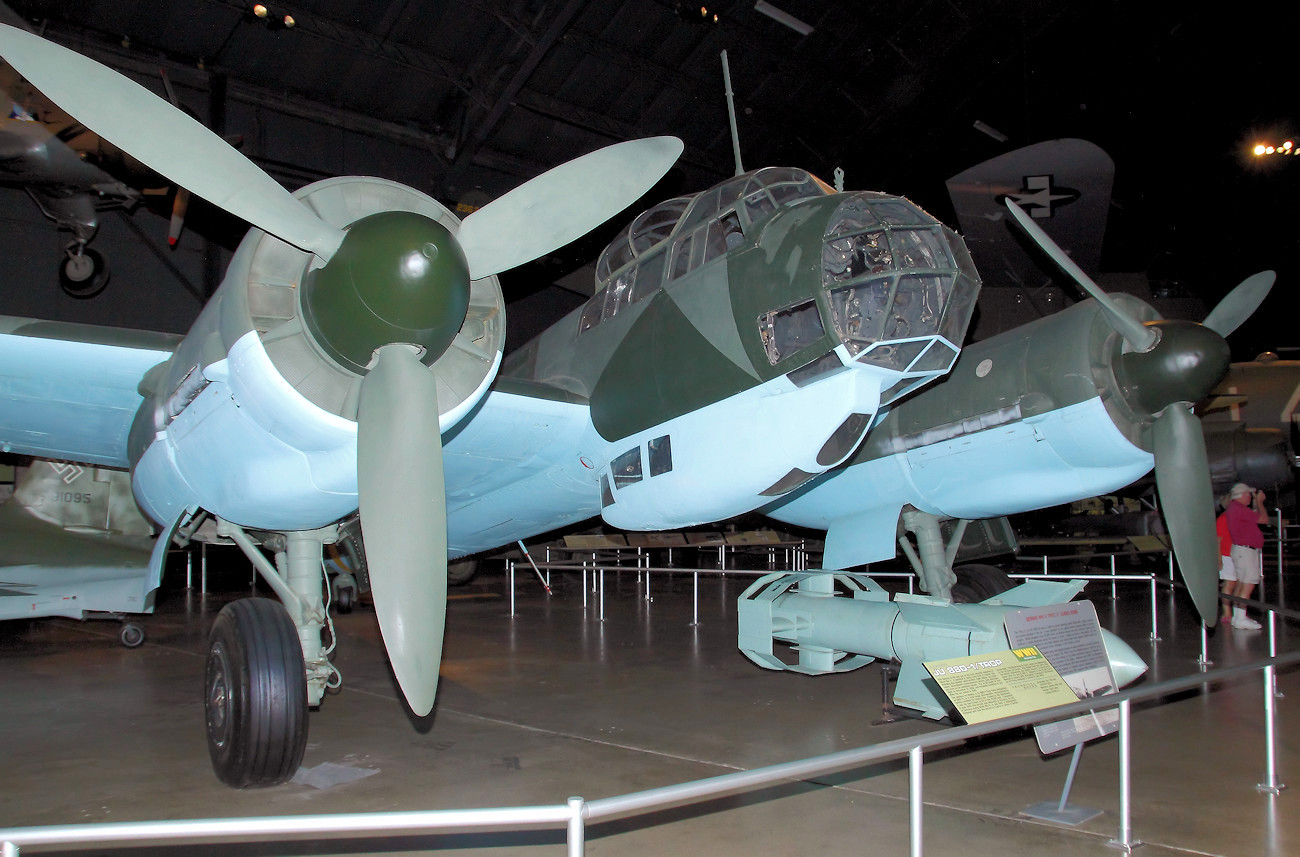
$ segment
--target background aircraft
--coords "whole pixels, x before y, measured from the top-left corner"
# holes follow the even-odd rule
[[[111,273],[103,255],[88,246],[98,230],[100,213],[114,208],[132,211],[148,196],[159,198],[171,195],[172,207],[168,241],[174,247],[182,230],[189,199],[188,191],[172,188],[168,181],[63,112],[7,63],[0,62],[0,167],[0,183],[22,188],[57,227],[73,235],[58,269],[60,287],[71,297],[90,298],[104,291]],[[25,28],[25,23],[0,3],[0,22]]]
[[[0,332],[0,437],[6,450],[130,469],[135,498],[165,534],[211,514],[221,535],[240,545],[284,603],[249,598],[226,607],[214,625],[204,684],[209,746],[218,776],[236,787],[281,782],[294,772],[306,741],[305,711],[338,679],[322,646],[321,547],[339,539],[339,522],[360,515],[372,592],[393,669],[413,711],[427,714],[434,701],[446,603],[446,560],[599,514],[612,525],[642,529],[676,527],[733,516],[799,491],[780,513],[792,520],[813,503],[829,528],[828,563],[853,560],[894,541],[899,511],[979,517],[981,509],[951,503],[978,483],[982,441],[1010,427],[1078,440],[1104,418],[1070,375],[1021,390],[1028,360],[1071,340],[1082,347],[1064,359],[1096,361],[1126,373],[1129,442],[1088,486],[1150,468],[1194,493],[1208,486],[1179,455],[1196,453],[1183,400],[1215,373],[1223,339],[1201,325],[1147,325],[1155,313],[1094,291],[1096,299],[1004,342],[1000,353],[977,360],[969,379],[946,391],[962,415],[933,422],[908,394],[950,372],[972,313],[979,283],[961,238],[905,199],[884,194],[837,193],[800,169],[770,168],[736,176],[700,194],[659,204],[636,218],[597,261],[595,297],[500,366],[504,321],[496,273],[567,243],[646,193],[682,151],[678,140],[657,138],[612,146],[551,170],[460,220],[427,196],[389,181],[355,178],[326,179],[291,195],[193,119],[97,64],[17,30],[0,29],[0,54],[87,124],[169,178],[255,225],[192,331],[175,347],[142,334],[9,319]],[[929,490],[904,497],[842,489],[873,484],[876,435],[893,438],[886,466],[913,471],[903,485],[922,488],[912,458],[939,451]],[[1189,512],[1174,537],[1201,607],[1199,513]],[[1024,466],[990,497],[1027,509],[1043,499]],[[951,586],[934,562],[934,541],[922,537],[923,581],[939,597]],[[1258,297],[1237,293],[1213,319],[1222,331]],[[1186,358],[1204,352],[1192,379],[1160,368],[1167,353]],[[875,525],[859,547],[845,522]],[[257,545],[278,554],[274,567]]]
[[[160,581],[150,560],[157,543],[152,524],[140,515],[132,496],[129,473],[62,462],[35,461],[18,469],[12,498],[0,505],[0,620],[60,616],[79,619],[98,614],[124,618],[120,640],[130,647],[144,642],[144,630],[129,619],[130,614],[152,613],[154,595]]]
[[[1300,429],[1297,425],[1296,409],[1300,399],[1300,361],[1277,359],[1276,354],[1266,353],[1252,361],[1232,363],[1227,374],[1198,408],[1206,435],[1215,490],[1223,494],[1235,481],[1244,481],[1265,490],[1270,501],[1285,509],[1292,509],[1296,506],[1295,469],[1300,462]]]

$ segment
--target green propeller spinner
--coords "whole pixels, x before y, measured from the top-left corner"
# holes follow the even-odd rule
[[[452,234],[442,225],[422,215],[402,210],[376,213],[355,222],[327,265],[311,272],[302,284],[301,299],[304,322],[321,348],[339,364],[359,374],[365,374],[377,348],[390,343],[410,343],[423,347],[421,362],[430,366],[449,346],[464,322],[470,299],[470,279],[465,256]]]

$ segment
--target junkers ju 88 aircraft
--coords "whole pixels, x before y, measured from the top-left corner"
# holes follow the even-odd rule
[[[612,146],[555,168],[460,221],[436,202],[402,185],[366,177],[325,180],[291,194],[188,116],[99,64],[17,29],[2,28],[0,55],[63,109],[158,172],[255,226],[237,251],[223,284],[184,339],[172,349],[142,334],[15,319],[0,322],[0,448],[13,453],[129,469],[138,505],[161,526],[151,584],[156,587],[167,543],[203,513],[245,550],[283,602],[249,599],[231,604],[215,622],[206,675],[207,735],[217,775],[235,787],[284,781],[296,770],[306,741],[306,712],[337,678],[323,649],[322,546],[339,539],[339,525],[359,516],[371,591],[394,672],[413,712],[426,714],[434,702],[446,608],[446,560],[600,514],[615,525],[651,529],[715,520],[752,510],[845,460],[882,405],[948,370],[957,355],[979,284],[958,236],[905,200],[876,194],[838,194],[800,169],[772,169],[741,175],[695,197],[670,201],[641,215],[598,261],[601,287],[587,306],[519,353],[499,379],[505,317],[496,274],[568,243],[642,196],[677,159],[681,141],[660,137]],[[848,253],[827,242],[872,230]],[[277,553],[274,567],[257,545]]]
[[[682,143],[670,137],[613,145],[546,172],[460,221],[429,197],[390,181],[352,177],[324,180],[291,194],[183,113],[88,59],[15,29],[2,28],[0,54],[65,110],[169,179],[253,224],[222,284],[187,336],[172,349],[143,334],[18,319],[0,321],[0,450],[129,470],[138,505],[164,529],[154,551],[153,588],[170,538],[206,515],[248,555],[281,600],[245,599],[226,606],[214,624],[204,680],[209,749],[219,778],[236,787],[281,783],[296,771],[306,740],[306,715],[337,677],[320,642],[324,616],[322,549],[360,520],[372,596],[394,673],[413,712],[425,715],[434,703],[446,616],[446,561],[598,515],[616,527],[656,530],[718,520],[754,510],[829,528],[828,563],[867,562],[894,542],[900,508],[930,516],[994,514],[1053,501],[1026,461],[999,483],[968,455],[979,430],[1026,432],[1055,447],[1054,475],[1074,465],[1098,471],[1056,491],[1074,493],[1151,466],[1152,413],[1158,469],[1184,475],[1165,450],[1183,451],[1186,416],[1180,368],[1153,368],[1172,349],[1185,358],[1184,333],[1164,333],[1141,306],[1084,304],[1065,321],[1005,342],[979,360],[954,390],[955,418],[938,406],[912,411],[916,390],[953,369],[980,284],[960,237],[902,198],[877,193],[838,193],[801,169],[769,168],[736,176],[700,194],[663,203],[638,216],[598,259],[595,297],[501,364],[505,319],[496,274],[573,240],[642,196],[675,161]],[[1087,446],[1098,425],[1092,369],[1060,379],[1026,371],[1027,362],[1076,340],[1084,357],[1127,373],[1120,434],[1129,445],[1117,466]],[[939,600],[948,594],[943,555],[923,542],[925,583]],[[1223,339],[1193,324],[1192,339],[1220,349]]]

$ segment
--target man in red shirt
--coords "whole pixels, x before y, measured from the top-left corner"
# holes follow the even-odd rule
[[[1231,572],[1226,562],[1220,576],[1225,578],[1223,592],[1247,600],[1261,577],[1261,552],[1265,541],[1259,525],[1269,523],[1264,504],[1265,498],[1263,493],[1242,482],[1232,486],[1224,515],[1231,544]],[[1231,622],[1232,628],[1258,630],[1261,624],[1246,616],[1245,607],[1234,605]]]

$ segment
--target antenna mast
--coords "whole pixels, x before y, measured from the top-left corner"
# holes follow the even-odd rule
[[[727,55],[727,50],[722,50],[721,55],[724,78],[725,90],[736,169],[736,176],[744,173],[741,157],[733,95]]]

